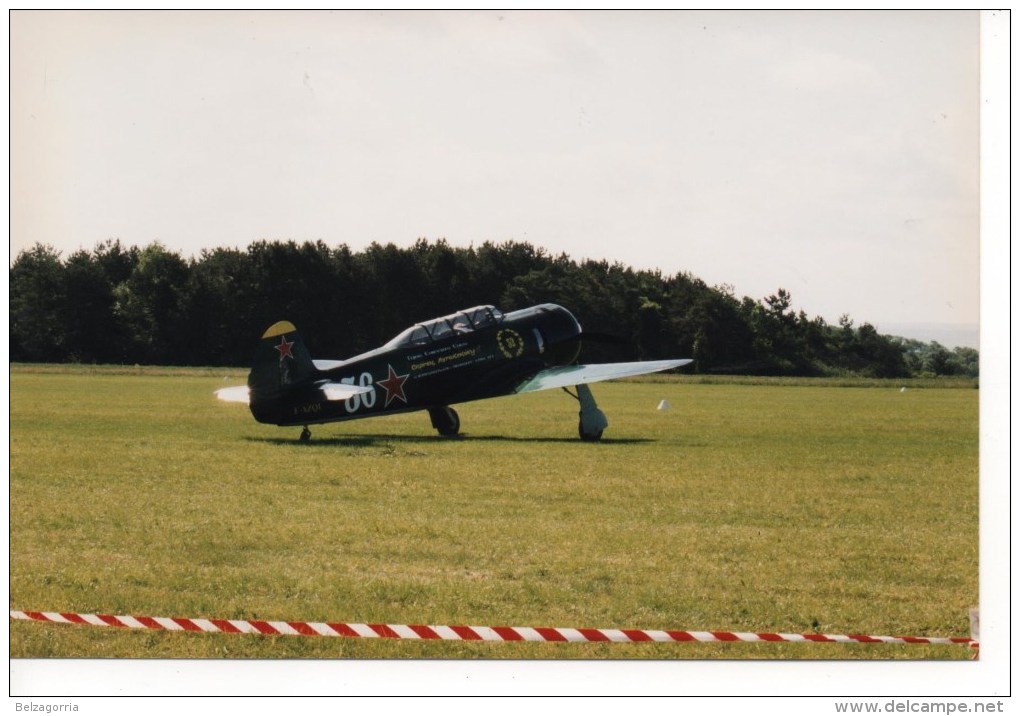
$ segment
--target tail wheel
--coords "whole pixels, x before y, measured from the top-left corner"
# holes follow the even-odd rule
[[[446,437],[450,437],[458,435],[460,430],[460,421],[459,416],[455,410],[449,407],[429,408],[429,413],[432,425],[437,430],[439,434]]]
[[[305,426],[300,434],[299,439],[302,442],[308,442],[311,437],[311,432],[307,426]]]

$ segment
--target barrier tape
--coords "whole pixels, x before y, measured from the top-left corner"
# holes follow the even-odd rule
[[[468,641],[589,642],[635,643],[642,642],[739,642],[848,643],[922,644],[959,644],[977,648],[978,644],[974,638],[954,637],[876,636],[852,634],[807,634],[700,631],[529,627],[443,626],[243,620],[169,618],[159,617],[19,611],[10,610],[10,619],[124,628],[214,633],[274,635]]]

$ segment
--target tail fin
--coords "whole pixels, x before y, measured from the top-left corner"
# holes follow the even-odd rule
[[[288,321],[279,321],[268,328],[261,338],[248,379],[253,405],[256,399],[269,400],[278,397],[291,388],[302,385],[317,372],[309,352],[295,326]]]

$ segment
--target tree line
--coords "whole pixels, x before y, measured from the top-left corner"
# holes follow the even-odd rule
[[[156,242],[141,248],[110,240],[64,258],[51,247],[39,244],[18,254],[10,269],[10,357],[12,361],[228,366],[248,365],[255,341],[265,327],[283,318],[296,324],[316,357],[342,358],[375,348],[413,323],[475,305],[492,303],[507,311],[549,301],[569,307],[587,331],[619,336],[626,344],[596,343],[585,346],[583,358],[590,361],[693,357],[695,372],[767,375],[900,377],[923,375],[977,375],[977,351],[880,335],[872,325],[843,316],[836,326],[793,309],[792,297],[784,288],[763,299],[737,298],[730,286],[710,286],[688,273],[669,275],[602,261],[577,261],[522,242],[487,243],[463,249],[421,239],[409,248],[373,243],[358,253],[343,244],[332,248],[323,242],[257,241],[245,249],[215,248],[188,259]]]

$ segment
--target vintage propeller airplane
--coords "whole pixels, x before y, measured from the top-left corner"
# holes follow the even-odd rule
[[[284,320],[271,325],[262,335],[246,385],[217,390],[221,400],[247,403],[256,421],[283,426],[303,426],[300,440],[310,440],[310,425],[427,409],[433,427],[444,437],[460,433],[460,419],[452,404],[547,389],[577,387],[573,395],[580,403],[578,432],[582,440],[599,441],[608,422],[588,387],[589,383],[671,369],[691,363],[690,359],[580,365],[576,364],[584,335],[579,323],[568,310],[556,304],[544,304],[504,314],[492,305],[479,306],[414,325],[379,348],[343,361],[313,359],[294,325]]]

